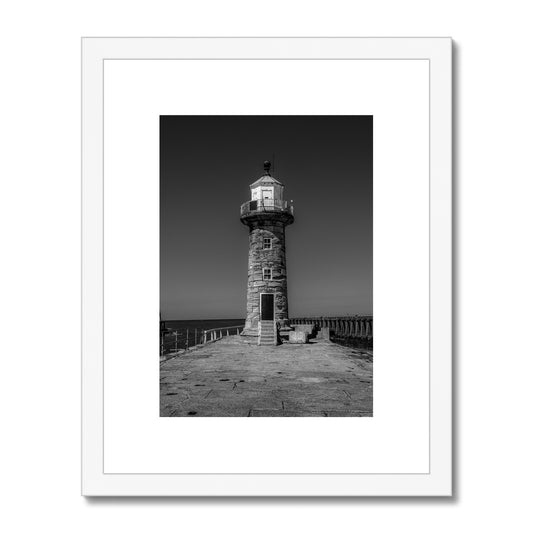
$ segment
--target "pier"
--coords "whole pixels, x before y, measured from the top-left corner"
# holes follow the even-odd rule
[[[348,416],[365,417],[372,416],[372,352],[339,345],[324,339],[312,339],[310,343],[298,345],[260,346],[247,344],[238,336],[227,336],[213,343],[203,345],[160,364],[160,415],[164,417],[182,416],[245,417],[305,417]]]

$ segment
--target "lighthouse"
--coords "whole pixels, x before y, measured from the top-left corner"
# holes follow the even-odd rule
[[[271,163],[265,160],[263,175],[250,185],[251,199],[242,205],[240,211],[240,221],[249,228],[249,241],[246,324],[242,334],[244,338],[261,345],[276,345],[278,341],[278,328],[285,328],[289,327],[288,312],[286,256],[285,239],[285,227],[294,221],[293,206],[283,199],[284,185],[271,175]]]

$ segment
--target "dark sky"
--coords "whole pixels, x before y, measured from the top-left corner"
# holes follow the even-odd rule
[[[248,228],[239,221],[239,206],[250,199],[249,185],[263,174],[263,160],[275,158],[272,174],[285,185],[285,200],[293,200],[295,223],[286,228],[286,240],[289,316],[372,314],[372,116],[161,116],[160,121],[160,257],[161,312],[164,319],[245,318],[248,250]]]

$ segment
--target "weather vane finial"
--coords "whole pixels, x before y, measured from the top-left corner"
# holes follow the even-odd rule
[[[270,175],[271,162],[267,160],[265,161],[264,162],[264,169],[266,174],[269,175]]]

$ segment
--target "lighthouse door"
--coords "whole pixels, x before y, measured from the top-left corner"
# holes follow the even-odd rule
[[[261,296],[261,321],[265,320],[270,321],[274,320],[274,294],[262,293]]]

